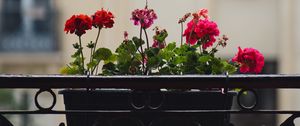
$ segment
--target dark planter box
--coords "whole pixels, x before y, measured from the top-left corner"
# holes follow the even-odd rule
[[[229,114],[211,113],[161,113],[165,110],[226,110],[231,109],[233,97],[237,92],[229,92],[226,96],[219,91],[180,91],[176,90],[172,91],[143,91],[121,90],[96,90],[92,91],[80,90],[64,90],[59,92],[64,95],[65,110],[131,110],[131,113],[99,114],[67,114],[66,117],[68,126],[222,126],[229,123]]]

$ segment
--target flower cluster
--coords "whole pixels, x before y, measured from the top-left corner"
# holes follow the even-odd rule
[[[77,36],[81,36],[86,33],[86,30],[91,30],[92,28],[92,26],[102,28],[102,27],[107,28],[112,28],[114,23],[113,17],[114,19],[114,17],[112,13],[103,9],[102,9],[98,11],[91,17],[83,14],[75,15],[74,14],[71,18],[66,21],[64,30],[67,34],[68,33],[70,32],[71,34],[75,33]]]
[[[202,48],[205,49],[212,46],[216,40],[216,38],[214,38],[220,34],[217,24],[215,22],[211,21],[208,19],[207,10],[200,10],[199,14],[193,14],[194,18],[187,24],[187,27],[184,33],[184,35],[186,38],[186,43],[189,44],[194,45],[198,43],[196,42],[200,42],[201,45],[202,43]],[[201,17],[204,17],[204,19],[199,18]]]
[[[238,52],[232,60],[223,60],[215,55],[218,51],[218,47],[226,47],[229,38],[225,35],[219,37],[220,32],[216,23],[210,20],[207,9],[202,9],[196,13],[186,13],[178,22],[181,26],[181,45],[176,47],[176,42],[168,43],[167,45],[166,41],[168,34],[167,30],[156,27],[153,29],[155,33],[152,38],[148,38],[147,29],[151,27],[157,18],[157,16],[153,9],[148,9],[147,4],[146,7],[142,9],[137,9],[133,11],[130,20],[134,21],[134,25],[140,25],[140,32],[138,36],[134,36],[130,39],[128,32],[124,32],[124,40],[117,48],[115,52],[113,52],[107,48],[97,48],[97,44],[101,28],[112,28],[114,24],[114,15],[110,12],[103,9],[100,10],[90,17],[86,15],[73,15],[66,23],[65,28],[65,32],[70,33],[75,33],[79,38],[79,42],[72,45],[77,50],[72,56],[73,60],[68,66],[63,69],[63,73],[70,74],[85,74],[98,75],[99,64],[104,64],[100,67],[102,71],[101,75],[163,75],[167,74],[171,75],[194,74],[222,74],[227,73],[231,74],[236,73],[238,70],[242,73],[259,73],[262,71],[264,64],[264,57],[258,50],[251,48],[247,48],[243,49],[239,48]],[[81,41],[81,36],[86,33],[86,30],[91,30],[93,26],[98,29],[98,34],[95,41],[88,43],[86,47],[89,48],[90,54],[90,58],[83,57],[83,44]],[[184,24],[190,16],[194,17],[187,23],[186,29],[184,31]],[[185,44],[183,42],[183,37],[187,38]]]
[[[105,27],[103,28],[112,28],[114,23],[114,19],[113,21],[114,15],[112,13],[103,9],[100,10],[94,13],[96,14],[92,15],[93,22],[93,26],[97,28],[97,27],[101,28]]]
[[[131,20],[135,21],[134,22],[134,25],[138,25],[140,24],[142,28],[146,29],[150,27],[154,22],[154,20],[158,19],[157,18],[157,16],[153,9],[148,9],[147,6],[143,9],[137,9],[132,12],[132,15]]]
[[[88,30],[92,29],[92,20],[89,16],[81,14],[79,15],[73,15],[70,19],[69,18],[66,22],[64,30],[67,34],[68,33],[70,32],[71,34],[75,33],[76,35],[80,36],[86,33],[86,30]]]
[[[262,54],[257,50],[252,48],[247,48],[241,49],[239,46],[238,51],[238,52],[232,60],[233,62],[237,62],[240,66],[240,72],[243,73],[260,73],[264,65],[264,58]]]
[[[98,41],[100,34],[101,29],[104,28],[112,28],[114,23],[113,17],[114,19],[114,17],[112,13],[103,9],[100,10],[95,12],[95,14],[91,16],[92,17],[82,14],[78,15],[74,15],[69,19],[66,21],[64,31],[67,33],[71,32],[71,34],[75,33],[79,38],[79,42],[76,42],[73,46],[76,50],[76,52],[71,57],[75,60],[66,66],[68,67],[66,67],[62,69],[62,73],[67,74],[88,74],[86,73],[92,74],[96,71],[100,62],[103,58],[104,57],[99,57],[99,53],[107,52],[111,52],[107,50],[109,49],[104,48],[100,48],[96,50]],[[91,30],[93,26],[98,29],[98,33],[95,41],[94,42],[92,41],[85,46],[90,49],[90,59],[89,63],[85,64],[85,61],[86,57],[84,57],[83,52],[83,44],[81,40],[81,36],[86,33],[86,30]]]

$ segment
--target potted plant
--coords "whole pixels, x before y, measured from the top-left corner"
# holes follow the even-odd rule
[[[168,34],[167,30],[154,27],[155,34],[151,43],[147,33],[157,17],[155,11],[148,8],[147,3],[145,8],[133,10],[131,19],[135,25],[139,27],[141,33],[136,37],[129,38],[128,32],[124,32],[124,40],[114,52],[107,48],[98,48],[98,43],[100,32],[105,29],[114,27],[114,14],[104,9],[100,10],[90,17],[82,14],[78,15],[74,15],[66,22],[64,30],[68,33],[78,35],[79,41],[72,45],[76,51],[72,56],[73,61],[61,70],[62,74],[95,75],[105,76],[124,75],[158,75],[177,75],[200,74],[232,74],[237,72],[244,73],[260,73],[264,64],[264,57],[260,52],[252,48],[238,48],[238,53],[230,60],[225,60],[216,56],[218,49],[227,45],[228,37],[224,35],[218,38],[220,32],[216,23],[209,18],[207,9],[202,9],[198,12],[194,13],[188,13],[181,18],[178,22],[182,27],[180,45],[176,45],[176,42],[167,43],[166,40]],[[107,90],[103,89],[88,89],[86,90],[64,90],[59,93],[64,94],[65,105],[67,110],[131,110],[135,111],[152,110],[219,110],[230,109],[235,92],[230,92],[225,96],[220,89],[175,90],[170,89],[162,90],[146,90],[148,91],[127,89],[121,90],[111,89]],[[157,126],[166,125],[174,125],[181,126],[185,125],[218,126],[228,123],[229,114],[205,114],[194,116],[163,116],[146,113],[139,114],[126,117],[113,115],[114,116],[88,115],[83,114],[73,115],[67,115],[67,122],[69,126],[120,125],[130,126],[141,125],[141,122],[151,125]],[[97,29],[98,33],[95,40],[88,43],[82,43],[81,38],[87,31],[92,29]],[[83,52],[85,44],[90,53],[89,58],[85,57]],[[184,24],[192,16],[183,32]],[[183,39],[185,37],[185,44]]]

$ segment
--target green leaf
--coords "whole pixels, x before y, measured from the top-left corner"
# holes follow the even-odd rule
[[[141,45],[145,44],[145,42],[143,40],[136,37],[133,37],[132,40],[135,44],[138,49]]]
[[[131,67],[131,62],[121,62],[123,63],[119,63],[117,66],[118,70],[119,68],[120,74],[126,74],[124,75],[131,73],[129,71],[130,65]]]
[[[172,51],[161,50],[159,54],[159,55],[161,58],[167,60],[165,61],[169,61],[173,58],[175,58],[175,53]]]
[[[161,43],[165,41],[166,37],[168,37],[168,33],[166,32],[162,32],[159,34],[154,36],[154,39]]]
[[[204,56],[200,56],[198,60],[198,61],[202,63],[207,63],[205,62],[211,61],[212,57],[209,55],[202,55]]]
[[[95,47],[95,42],[94,44],[91,40],[90,43],[88,43],[87,47],[91,49]]]
[[[206,72],[206,68],[205,68],[202,66],[197,66],[196,69],[198,74],[205,74]]]
[[[159,56],[156,56],[148,58],[147,65],[148,68],[154,68],[159,66],[161,61],[161,58],[157,57]]]
[[[232,74],[236,72],[237,71],[237,67],[235,67],[235,66],[230,64],[226,61],[222,61],[222,62],[224,65],[224,72],[229,72],[227,73]]]
[[[173,43],[170,43],[167,45],[165,49],[169,51],[173,51],[176,47],[176,42],[171,42]]]
[[[80,69],[78,67],[74,66],[66,66],[62,68],[61,67],[60,72],[61,74],[72,75],[80,74]]]
[[[112,53],[109,49],[105,48],[100,48],[98,49],[97,49],[93,56],[93,58],[98,60],[98,61],[102,60],[106,60],[109,59],[112,54]]]
[[[188,51],[189,46],[185,44],[181,46],[174,49],[174,52],[179,55],[183,55],[187,53]]]
[[[75,58],[80,56],[80,50],[79,49],[72,55],[70,56],[73,58]]]
[[[73,44],[73,48],[78,49],[80,48],[80,45],[78,43],[74,43],[76,44]]]
[[[100,61],[98,61],[94,59],[93,58],[92,62],[88,63],[87,65],[88,69],[94,68],[98,63]]]
[[[103,70],[102,74],[105,75],[115,75],[117,73],[116,66],[116,65],[110,62],[111,63],[104,64],[102,68],[102,72]]]
[[[117,48],[116,53],[119,53],[124,52],[132,54],[136,53],[137,49],[134,43],[132,42],[134,41],[128,41],[125,43],[123,43]]]
[[[186,60],[187,60],[185,56],[178,56],[174,57],[174,59],[172,61],[173,64],[180,64],[186,62]]]
[[[222,74],[224,72],[223,69],[224,66],[222,62],[221,63],[221,59],[215,58],[213,58],[211,62],[210,63],[211,67],[212,65],[212,74]]]
[[[128,62],[131,61],[131,55],[125,52],[121,52],[123,53],[119,53],[117,56],[117,61],[120,63]]]
[[[198,54],[195,52],[188,52],[186,57],[187,59],[187,63],[190,64],[196,64],[198,60],[199,54]]]
[[[159,54],[160,50],[159,48],[150,48],[146,50],[145,51],[146,55],[149,57],[157,56]]]
[[[106,60],[104,60],[104,64],[106,64],[112,62],[112,63],[116,61],[117,59],[117,55],[113,54]]]

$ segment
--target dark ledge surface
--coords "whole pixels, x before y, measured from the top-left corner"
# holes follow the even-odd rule
[[[300,75],[266,75],[262,74],[258,75],[250,75],[240,74],[225,76],[227,75],[177,75],[145,76],[78,76],[56,75],[12,75],[2,74],[0,77],[0,88],[118,88],[141,89],[157,89],[162,88],[185,89],[189,89],[193,88],[197,89],[210,88],[272,88],[300,88]]]

